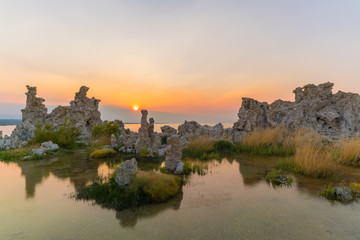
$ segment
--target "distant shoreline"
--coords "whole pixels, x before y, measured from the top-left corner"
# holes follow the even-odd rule
[[[0,126],[4,126],[15,125],[20,124],[22,120],[20,119],[0,119]]]

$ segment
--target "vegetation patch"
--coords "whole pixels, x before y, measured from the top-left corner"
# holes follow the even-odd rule
[[[81,135],[80,129],[77,128],[66,122],[63,126],[59,127],[55,130],[52,130],[52,129],[51,125],[47,124],[43,126],[40,124],[37,125],[34,131],[34,138],[29,141],[31,143],[41,143],[49,141],[51,141],[59,145],[60,147],[70,149],[76,147],[76,143],[77,137]]]
[[[356,200],[360,197],[360,183],[354,182],[348,184],[342,183],[338,187],[334,187],[330,184],[319,192],[319,194],[329,200],[334,200],[344,202]]]
[[[203,176],[207,174],[208,170],[208,166],[207,162],[190,160],[191,159],[186,159],[183,161],[184,165],[183,170],[183,174],[184,176],[188,176],[192,174],[197,174],[201,176]],[[171,172],[166,169],[164,168],[166,167],[161,167],[160,170],[161,173],[171,174]]]
[[[94,140],[94,144],[97,146],[110,145],[111,143],[111,137],[112,133],[115,137],[118,137],[120,133],[120,131],[119,126],[112,121],[100,126],[94,126],[92,130],[92,136]]]
[[[359,165],[360,145],[360,137],[355,137],[353,138],[342,138],[332,149],[332,155],[336,161],[336,162],[344,165],[357,166]]]
[[[244,152],[258,155],[277,156],[287,156],[295,154],[295,146],[292,134],[286,129],[281,127],[282,128],[272,128],[255,130],[244,137],[241,142],[236,144],[236,150],[239,152]]]
[[[102,158],[111,157],[115,155],[116,153],[117,152],[113,149],[109,148],[103,148],[101,149],[97,149],[90,153],[90,158]]]
[[[291,176],[284,175],[281,170],[276,170],[274,169],[266,175],[266,182],[270,184],[274,187],[284,186],[288,186],[288,187],[292,186],[293,182],[293,180]]]
[[[1,151],[0,152],[0,160],[5,161],[13,161],[22,160],[25,156],[29,156],[32,149],[37,148],[40,146],[37,144],[33,144],[23,147],[9,150]]]
[[[182,154],[183,159],[188,158],[192,158],[204,160],[217,159],[224,155],[235,154],[235,148],[234,144],[229,141],[225,140],[216,140],[216,139],[204,136],[199,136],[190,139],[187,147],[183,149],[183,156]]]
[[[111,177],[107,179],[100,178],[96,180],[88,186],[82,189],[78,189],[76,195],[76,199],[91,200],[95,200],[96,203],[108,208],[114,208],[118,210],[125,209],[123,208],[137,207],[144,204],[164,202],[177,195],[181,188],[182,183],[180,178],[177,176],[166,174],[151,172],[138,172],[131,184],[124,188],[119,187],[115,180],[115,174],[111,175]]]

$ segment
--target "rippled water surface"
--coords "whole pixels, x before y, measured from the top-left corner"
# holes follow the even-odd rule
[[[93,179],[100,175],[109,175],[111,168],[120,159],[112,159],[105,161],[89,160],[85,153],[80,153],[38,161],[32,161],[7,164],[0,162],[0,239],[360,239],[360,205],[356,203],[346,204],[332,203],[318,196],[317,192],[329,181],[304,178],[296,178],[296,184],[291,188],[271,188],[264,180],[266,173],[274,166],[276,159],[240,156],[236,158],[209,162],[208,172],[205,176],[191,175],[177,197],[166,203],[162,204],[144,206],[135,210],[126,210],[118,212],[114,210],[103,209],[92,202],[76,201],[70,195]],[[138,163],[141,170],[155,170],[161,165],[158,161],[149,163]],[[357,169],[354,176],[358,176]]]

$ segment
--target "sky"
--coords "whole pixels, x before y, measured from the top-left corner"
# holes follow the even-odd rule
[[[38,86],[38,96],[45,98],[47,106],[68,105],[82,84],[90,87],[89,96],[101,99],[102,118],[129,121],[139,114],[131,111],[133,104],[158,114],[157,122],[182,121],[186,118],[203,122],[231,122],[236,120],[242,97],[251,97],[261,101],[271,102],[277,99],[294,100],[293,89],[311,83],[317,84],[329,81],[335,83],[334,91],[360,92],[360,69],[358,65],[360,54],[360,0],[316,0],[290,1],[286,0],[210,1],[133,0],[129,1],[111,0],[65,0],[59,1],[37,0],[0,0],[0,117],[20,116],[19,110],[25,105],[25,85]]]

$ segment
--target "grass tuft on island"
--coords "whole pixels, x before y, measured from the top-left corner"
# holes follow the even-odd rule
[[[188,145],[183,150],[183,159],[188,158],[193,158],[202,160],[219,159],[221,156],[226,155],[234,154],[236,152],[234,144],[227,140],[217,140],[213,138],[204,136],[199,136],[190,138]]]
[[[7,162],[22,160],[25,156],[29,156],[32,149],[40,147],[39,146],[39,144],[32,144],[24,147],[17,148],[8,150],[0,151],[0,160]]]
[[[91,152],[90,154],[90,158],[94,158],[96,159],[101,158],[105,158],[114,156],[116,153],[116,151],[114,149],[110,148],[103,148],[101,149],[97,149]]]
[[[131,184],[124,188],[119,187],[115,180],[115,174],[112,174],[108,179],[100,178],[98,179],[88,186],[77,190],[76,198],[80,200],[95,200],[96,203],[106,208],[112,208],[118,210],[134,207],[137,207],[141,205],[153,203],[159,203],[164,202],[177,195],[181,188],[182,184],[180,177],[174,175],[152,172],[138,172]]]

